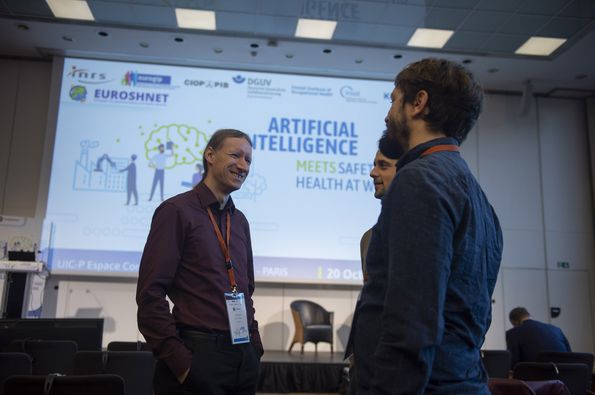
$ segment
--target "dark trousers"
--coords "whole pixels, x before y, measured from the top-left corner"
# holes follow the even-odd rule
[[[190,331],[185,331],[181,335],[187,347],[191,349],[193,353],[192,361],[189,374],[184,383],[180,384],[175,376],[163,361],[159,360],[156,366],[153,382],[155,395],[207,395],[240,394],[251,395],[255,394],[258,379],[260,360],[259,354],[251,343],[232,345],[228,335],[218,334],[209,334]]]
[[[161,200],[163,201],[164,178],[164,169],[155,169],[154,176],[151,189],[149,200],[152,200],[157,184],[159,183]]]

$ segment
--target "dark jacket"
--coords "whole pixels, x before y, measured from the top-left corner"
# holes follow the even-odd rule
[[[564,352],[570,352],[571,349],[567,339],[560,328],[549,324],[530,319],[527,319],[519,326],[511,329],[506,332],[506,338],[507,348],[511,353],[511,368],[514,368],[515,364],[519,362],[536,362],[538,354],[545,351]]]

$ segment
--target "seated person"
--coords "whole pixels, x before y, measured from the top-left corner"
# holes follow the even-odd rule
[[[523,307],[517,307],[510,311],[509,316],[510,321],[513,327],[506,332],[506,338],[507,348],[511,353],[511,368],[514,368],[515,364],[519,362],[535,362],[539,353],[547,351],[562,352],[570,352],[571,350],[569,343],[561,329],[555,326],[532,319],[528,311]]]

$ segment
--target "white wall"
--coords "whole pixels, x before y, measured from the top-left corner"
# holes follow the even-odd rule
[[[505,348],[504,331],[510,327],[507,318],[508,310],[519,305],[525,305],[537,319],[554,323],[565,330],[575,351],[593,351],[593,267],[595,262],[590,164],[588,129],[593,137],[593,126],[587,127],[585,105],[582,101],[541,98],[533,101],[528,114],[520,116],[520,96],[489,94],[487,98],[483,115],[462,148],[463,155],[486,192],[500,218],[504,233],[504,251],[502,268],[493,298],[493,322],[486,338],[485,348]],[[43,316],[48,317],[87,317],[95,313],[106,318],[104,345],[113,340],[138,340],[140,336],[136,328],[135,283],[133,279],[62,277],[53,276],[47,283]],[[334,287],[258,284],[255,296],[256,316],[260,323],[265,347],[271,350],[287,349],[293,335],[293,325],[289,305],[291,301],[302,298],[316,301],[335,313],[335,350],[343,351],[359,287],[338,286]],[[44,207],[45,191],[41,193],[38,201],[29,198],[14,204],[13,196],[34,193],[29,184],[12,182],[11,197],[7,198],[3,215],[29,215],[37,205]],[[20,162],[0,163],[9,174],[8,180],[18,179],[22,165],[30,168],[41,167],[41,157],[28,156],[29,147],[13,141],[10,145],[11,157],[28,157],[26,165]],[[49,66],[36,64],[21,68],[21,77],[45,75],[43,86],[49,86]],[[45,109],[37,107],[17,113],[27,117],[46,119],[47,104]],[[42,144],[44,125],[28,139],[34,144]],[[0,116],[0,141],[6,142],[7,125]],[[562,313],[557,319],[550,318],[550,307],[561,307]],[[0,62],[0,70],[9,69],[15,65],[4,60]],[[11,104],[11,98],[0,92],[0,103]],[[16,105],[27,109],[26,102]]]

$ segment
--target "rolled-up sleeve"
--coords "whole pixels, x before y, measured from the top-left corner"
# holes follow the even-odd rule
[[[157,357],[163,360],[174,374],[178,377],[191,365],[192,355],[178,336],[175,321],[170,311],[166,297],[168,289],[172,286],[183,250],[185,237],[184,224],[176,206],[165,202],[155,212],[141,261],[138,280],[136,298],[138,307],[137,318],[139,329]]]

